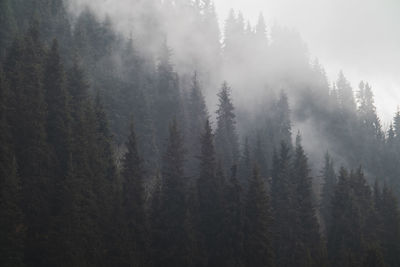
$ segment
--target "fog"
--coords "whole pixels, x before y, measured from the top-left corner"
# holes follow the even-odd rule
[[[132,37],[141,53],[153,57],[158,54],[161,42],[166,41],[172,52],[172,63],[180,78],[182,88],[187,90],[190,84],[190,78],[194,71],[198,72],[211,116],[214,117],[217,103],[216,95],[222,82],[226,80],[232,88],[232,95],[238,118],[238,131],[242,139],[257,122],[257,114],[265,114],[272,95],[276,96],[282,90],[288,93],[291,108],[297,115],[293,117],[293,134],[299,130],[304,134],[303,142],[313,163],[321,165],[322,151],[332,150],[336,145],[328,142],[324,132],[319,130],[318,122],[313,121],[317,109],[324,110],[327,101],[326,97],[341,70],[349,81],[356,95],[358,88],[360,80],[370,82],[373,91],[378,114],[382,119],[383,130],[387,130],[400,101],[400,71],[400,19],[397,15],[400,10],[400,4],[393,0],[376,1],[372,0],[306,0],[302,1],[290,0],[233,0],[215,0],[215,14],[211,5],[203,19],[199,19],[191,1],[125,0],[68,0],[70,13],[76,16],[87,7],[95,12],[100,19],[110,18],[115,29],[126,37]],[[230,44],[225,35],[228,17],[233,15],[241,30],[231,29]],[[266,39],[257,33],[260,15],[265,19]],[[314,110],[307,110],[307,101],[313,101]],[[211,1],[201,1],[206,4],[210,5]],[[314,95],[306,99],[309,94]],[[339,153],[336,158],[341,159]]]
[[[372,85],[376,100],[378,113],[386,126],[391,119],[400,101],[400,77],[399,73],[400,65],[400,19],[398,15],[400,11],[400,3],[395,0],[385,0],[381,1],[371,0],[306,0],[302,1],[292,0],[216,0],[215,5],[219,21],[220,28],[223,29],[227,17],[231,9],[243,13],[244,18],[254,25],[260,13],[264,15],[269,31],[276,23],[298,31],[305,42],[311,59],[317,58],[324,67],[330,82],[335,80],[339,71],[343,70],[355,89],[361,80],[367,80]],[[101,16],[110,15],[116,27],[126,35],[143,31],[137,15],[143,15],[150,6],[152,1],[106,0],[97,1],[91,0],[72,0],[69,7],[75,14],[87,5],[93,9]],[[180,23],[169,23],[168,19],[177,19],[173,17],[168,18],[163,26],[169,34],[168,41],[173,48],[177,67],[182,67],[179,63],[189,52],[181,48],[179,42],[183,38],[178,33],[187,33],[190,29],[176,30],[176,26],[189,27],[192,17],[188,9],[188,16],[179,19]],[[207,49],[207,45],[202,45],[202,50]],[[224,77],[227,81],[231,77]],[[190,47],[191,51],[196,50]]]
[[[325,68],[330,80],[336,79],[338,71],[342,69],[355,88],[360,80],[367,80],[372,84],[376,99],[378,112],[386,123],[392,118],[400,99],[400,16],[400,2],[396,0],[306,0],[301,1],[295,0],[215,0],[221,25],[230,8],[243,11],[244,16],[255,22],[259,13],[263,12],[269,25],[277,22],[298,30],[308,45],[310,53],[313,57],[317,57]]]

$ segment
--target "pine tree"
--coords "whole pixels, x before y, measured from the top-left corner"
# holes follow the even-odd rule
[[[346,170],[342,168],[339,175],[339,179],[332,202],[332,217],[331,227],[328,236],[328,253],[331,264],[339,266],[362,266],[362,260],[367,250],[367,246],[376,242],[376,238],[374,238],[374,229],[369,225],[373,217],[372,202],[372,195],[361,170],[348,174]]]
[[[293,184],[290,178],[292,171],[292,164],[289,146],[282,141],[279,156],[276,151],[273,158],[272,181],[271,188],[272,206],[274,221],[273,229],[274,237],[274,246],[276,258],[276,264],[279,266],[286,266],[294,263],[294,256],[293,254],[295,241],[295,229],[291,226],[295,220],[295,214],[293,208]]]
[[[325,233],[328,233],[329,231],[332,218],[331,217],[332,213],[331,212],[331,206],[332,200],[334,193],[337,180],[336,175],[334,169],[333,162],[330,157],[329,153],[326,153],[325,158],[325,163],[324,167],[322,171],[323,182],[323,186],[321,196],[320,212],[323,220],[325,229]]]
[[[340,106],[343,112],[346,114],[350,113],[351,114],[355,114],[356,108],[356,104],[353,91],[349,83],[345,77],[342,71],[339,74],[338,79],[336,83],[338,95]]]
[[[260,133],[257,133],[257,134],[254,146],[254,151],[253,153],[255,162],[259,168],[260,175],[263,179],[267,179],[269,175],[269,171],[268,162],[266,158],[265,146],[262,140]]]
[[[380,236],[383,255],[387,266],[398,266],[400,262],[399,252],[400,250],[399,239],[400,241],[400,213],[398,207],[397,200],[393,194],[392,190],[385,185],[381,194],[381,199],[378,208],[378,213],[382,221],[382,225],[380,231]]]
[[[199,138],[203,130],[202,124],[203,126],[208,118],[208,114],[203,94],[202,93],[197,74],[198,73],[194,73],[192,80],[192,85],[189,97],[189,101],[187,109],[188,115],[187,132],[188,154],[188,161],[187,163],[190,174],[195,175],[192,171],[196,169],[197,158],[200,153],[200,145]]]
[[[187,205],[186,200],[186,190],[187,184],[185,180],[184,169],[184,155],[183,138],[178,128],[175,119],[170,126],[168,144],[163,160],[162,175],[162,183],[159,207],[158,219],[152,227],[153,236],[151,247],[155,266],[190,266],[191,260],[188,256],[191,254],[187,251],[189,239],[184,227],[186,218]]]
[[[154,112],[154,122],[156,133],[158,147],[163,147],[163,145],[168,136],[168,124],[175,118],[180,119],[182,110],[178,77],[173,68],[171,61],[171,51],[166,42],[164,41],[160,51],[159,60],[157,71],[157,80],[154,95],[154,105],[155,109]]]
[[[112,234],[114,220],[113,215],[116,202],[116,188],[117,184],[116,175],[116,166],[114,160],[114,155],[112,145],[112,135],[110,131],[107,116],[105,112],[100,94],[97,94],[93,109],[94,116],[92,119],[94,123],[95,138],[91,149],[92,172],[95,180],[93,182],[93,189],[96,196],[96,203],[98,210],[96,222],[99,224],[100,235],[102,236],[103,261],[107,262],[112,255],[108,252],[111,250],[112,242],[114,238]]]
[[[39,39],[37,24],[33,23],[23,40],[16,41],[8,56],[6,72],[10,87],[11,97],[10,103],[13,107],[8,114],[8,119],[15,149],[15,154],[18,167],[17,171],[21,179],[22,200],[25,224],[27,228],[26,234],[25,261],[33,265],[44,265],[47,259],[38,256],[48,252],[48,245],[49,223],[51,219],[50,195],[53,189],[49,171],[51,169],[49,157],[49,148],[47,144],[46,127],[46,105],[42,83],[44,51]]]
[[[233,166],[231,169],[231,174],[229,179],[224,183],[223,190],[223,198],[222,202],[223,208],[223,222],[222,230],[220,234],[220,240],[221,244],[220,248],[221,252],[218,256],[220,262],[220,266],[243,266],[244,262],[244,239],[243,226],[244,220],[242,202],[242,189],[237,178],[237,167]]]
[[[215,266],[215,253],[219,250],[217,239],[217,237],[221,229],[222,219],[222,209],[221,204],[222,198],[221,194],[223,182],[221,179],[221,170],[219,176],[217,173],[217,167],[215,151],[211,126],[209,121],[207,121],[205,127],[204,133],[201,137],[201,153],[199,158],[200,162],[199,177],[197,181],[198,207],[198,227],[202,246],[201,248],[206,257],[207,266]]]
[[[274,126],[277,132],[276,133],[275,140],[277,146],[281,141],[285,142],[287,145],[291,146],[292,142],[291,124],[290,115],[290,111],[289,107],[288,98],[285,92],[281,91],[280,97],[276,105],[276,113],[274,122]]]
[[[230,89],[225,81],[222,86],[221,90],[218,95],[219,99],[219,103],[217,112],[217,127],[215,135],[215,145],[218,157],[222,161],[224,170],[229,170],[231,166],[237,163],[239,155],[238,138],[236,131],[236,117],[234,113],[234,106],[233,106],[230,94]]]
[[[121,231],[121,237],[123,241],[123,246],[119,248],[124,251],[123,260],[123,266],[143,266],[145,263],[145,241],[146,235],[145,222],[146,222],[144,206],[144,178],[143,161],[138,153],[136,136],[135,134],[133,125],[131,125],[130,135],[126,144],[127,150],[123,160],[122,175],[122,217],[123,231]]]
[[[248,185],[249,178],[251,175],[252,169],[251,164],[252,160],[250,152],[250,146],[248,138],[246,137],[244,142],[241,156],[239,160],[238,169],[238,178],[243,188],[247,189]]]
[[[65,75],[63,65],[60,58],[58,44],[57,40],[53,40],[51,49],[48,54],[46,59],[44,72],[45,72],[43,84],[48,113],[47,118],[47,135],[48,141],[52,146],[57,159],[57,163],[58,175],[61,176],[66,173],[70,150],[70,125],[71,121],[69,107],[69,97],[65,83]]]
[[[93,104],[89,95],[89,85],[83,72],[77,61],[67,73],[67,88],[71,96],[72,135],[74,136],[71,148],[71,157],[72,161],[69,169],[67,181],[68,185],[65,200],[67,209],[64,214],[67,218],[63,219],[69,224],[63,226],[68,230],[65,238],[67,247],[66,250],[71,255],[69,262],[73,265],[82,262],[87,262],[92,265],[100,264],[102,252],[102,236],[98,220],[100,212],[97,200],[97,187],[100,186],[95,175],[99,166],[97,163],[97,133],[96,115],[94,109]],[[89,248],[87,244],[93,244]]]
[[[249,184],[249,190],[247,194],[245,209],[245,255],[244,259],[245,259],[246,266],[274,266],[274,254],[272,244],[272,219],[268,196],[265,187],[265,185],[258,172],[257,168],[255,168],[254,172]]]
[[[294,190],[293,202],[296,214],[296,222],[295,229],[297,237],[296,238],[296,242],[295,261],[298,266],[321,266],[323,263],[323,254],[322,243],[319,232],[319,227],[313,202],[312,179],[310,176],[310,170],[308,166],[308,159],[301,144],[301,137],[299,133],[296,138],[296,146],[293,166]]]
[[[0,156],[0,218],[2,218],[0,224],[0,265],[5,266],[24,266],[23,260],[24,252],[24,241],[25,229],[23,219],[23,214],[20,206],[21,188],[20,180],[17,171],[16,161],[10,133],[10,129],[7,123],[6,116],[6,111],[8,95],[5,79],[0,68]]]

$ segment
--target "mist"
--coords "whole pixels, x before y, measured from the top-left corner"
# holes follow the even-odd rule
[[[2,0],[0,6],[0,219],[0,266],[202,266],[206,267],[337,266],[360,266],[400,267],[400,165],[400,92],[400,34],[399,4],[395,1],[351,0],[231,0]]]

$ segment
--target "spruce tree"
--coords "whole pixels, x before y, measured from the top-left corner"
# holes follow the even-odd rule
[[[0,156],[0,218],[2,218],[0,224],[0,265],[5,266],[24,266],[23,260],[24,254],[24,241],[25,229],[23,219],[23,214],[20,207],[21,187],[20,180],[17,171],[16,160],[9,127],[6,118],[6,111],[8,95],[6,84],[1,68],[0,71]]]
[[[102,186],[97,179],[102,177],[94,177],[98,167],[97,141],[98,137],[96,133],[97,131],[96,116],[91,98],[89,94],[89,86],[84,73],[76,60],[67,74],[67,87],[71,97],[72,134],[74,136],[71,147],[71,157],[72,161],[69,169],[67,181],[68,185],[66,196],[66,207],[65,216],[71,217],[73,220],[66,218],[65,221],[71,225],[65,225],[69,232],[65,238],[67,245],[67,251],[73,255],[69,260],[72,264],[76,264],[80,262],[87,262],[92,265],[100,264],[102,253],[102,236],[99,224],[99,217],[100,212],[97,200],[98,187]],[[93,244],[90,248],[86,244]]]
[[[319,226],[314,205],[312,186],[312,179],[310,176],[310,170],[308,166],[308,159],[301,144],[301,137],[298,133],[296,140],[296,146],[293,167],[294,189],[293,204],[296,214],[296,223],[295,227],[296,235],[296,240],[295,261],[298,266],[321,266],[323,263],[323,254],[322,243],[319,232]]]
[[[144,205],[144,176],[143,161],[138,153],[136,136],[135,134],[133,125],[131,125],[130,135],[126,144],[127,150],[123,160],[122,173],[122,226],[121,237],[123,241],[123,246],[118,247],[123,250],[123,266],[142,266],[145,264],[146,232],[145,223],[146,221]]]
[[[194,171],[196,168],[197,158],[200,154],[200,145],[199,138],[203,130],[203,126],[208,118],[208,114],[203,94],[202,93],[197,73],[195,73],[192,79],[192,83],[187,109],[188,116],[187,131],[188,155],[187,168],[191,175],[195,175]]]
[[[239,155],[238,138],[236,130],[236,117],[234,113],[234,106],[233,106],[230,94],[230,89],[227,83],[225,81],[222,86],[221,91],[218,93],[219,101],[217,113],[217,127],[215,135],[215,145],[218,157],[222,161],[223,167],[225,171],[229,170],[235,163],[236,165]]]
[[[8,55],[6,73],[10,87],[10,103],[13,107],[7,115],[13,140],[18,169],[16,169],[21,179],[22,208],[24,213],[24,225],[26,225],[25,261],[31,265],[46,265],[47,258],[39,256],[48,252],[48,244],[49,224],[51,217],[50,195],[53,190],[50,172],[49,148],[47,144],[46,127],[46,115],[47,111],[42,83],[43,71],[44,50],[40,41],[37,24],[33,23],[28,32],[22,40],[14,42],[14,46]]]
[[[399,243],[400,237],[400,213],[398,207],[397,201],[391,189],[386,185],[385,185],[381,194],[380,202],[378,206],[378,213],[380,217],[382,222],[381,229],[379,229],[381,243],[383,255],[387,266],[398,266],[400,263],[400,259],[399,255],[400,247]]]
[[[291,181],[292,163],[289,146],[282,141],[279,154],[275,151],[273,159],[272,180],[271,188],[272,206],[274,221],[273,227],[274,239],[274,246],[276,258],[276,264],[279,266],[289,266],[294,263],[294,257],[293,253],[296,240],[295,231],[293,224],[296,219],[293,207],[294,195],[293,182]]]
[[[151,246],[152,252],[152,257],[155,266],[190,266],[191,260],[188,256],[188,236],[185,230],[186,210],[187,210],[186,197],[186,189],[187,185],[184,173],[184,155],[183,138],[175,120],[171,124],[169,131],[169,137],[165,154],[163,158],[162,175],[162,182],[160,195],[158,219],[152,226],[152,242]]]
[[[222,221],[222,208],[221,204],[222,198],[221,193],[223,181],[221,179],[221,174],[217,175],[217,167],[215,151],[211,126],[208,120],[205,125],[204,133],[201,137],[201,153],[199,158],[200,162],[199,177],[197,181],[198,206],[198,227],[202,246],[202,250],[205,255],[206,259],[205,261],[207,266],[216,266],[216,261],[215,252],[219,250],[217,237],[221,229]],[[218,171],[221,173],[222,170]]]
[[[175,118],[179,120],[182,114],[181,99],[179,85],[178,76],[174,71],[171,61],[171,51],[165,40],[162,45],[159,57],[159,62],[157,68],[157,79],[154,94],[154,122],[156,133],[158,147],[163,147],[164,143],[168,136],[168,131],[169,123]]]
[[[324,167],[322,171],[323,184],[321,196],[320,211],[324,225],[325,229],[325,234],[329,232],[330,227],[332,218],[331,217],[332,213],[331,212],[331,205],[337,180],[334,168],[332,159],[330,157],[329,153],[325,153],[325,163]]]
[[[229,179],[224,183],[223,190],[223,198],[222,202],[223,208],[223,224],[219,242],[221,242],[219,258],[220,266],[244,266],[244,237],[243,228],[244,224],[243,203],[243,193],[241,185],[239,183],[237,176],[237,167],[233,166],[231,169],[231,174]]]
[[[245,210],[245,226],[244,230],[245,236],[245,257],[244,255],[245,266],[274,266],[274,258],[272,234],[272,219],[268,195],[267,194],[264,183],[259,174],[257,167],[256,167],[250,180],[249,184],[249,188],[246,199]]]
[[[248,138],[246,137],[244,142],[242,151],[238,166],[238,179],[240,183],[244,189],[247,189],[248,185],[249,177],[251,176],[252,168],[251,164],[252,160],[250,150],[250,146]]]

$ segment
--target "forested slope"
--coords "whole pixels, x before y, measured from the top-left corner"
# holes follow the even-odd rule
[[[388,130],[383,129],[375,107],[371,85],[363,82],[354,90],[341,71],[335,84],[330,85],[320,64],[310,62],[305,45],[297,33],[278,26],[268,27],[261,15],[256,26],[247,25],[242,15],[231,12],[221,38],[212,1],[133,1],[142,12],[132,12],[136,27],[128,34],[117,27],[112,17],[103,18],[88,7],[77,14],[66,7],[71,3],[60,0],[0,0],[0,266],[325,266],[400,266],[400,215],[397,203],[400,193],[400,111],[396,115]]]

